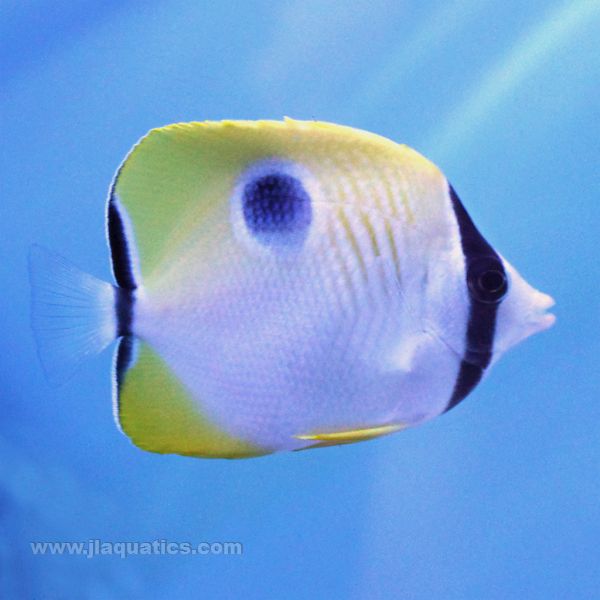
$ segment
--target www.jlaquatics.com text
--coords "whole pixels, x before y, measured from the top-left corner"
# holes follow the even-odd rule
[[[32,554],[41,556],[58,555],[83,556],[90,558],[105,556],[117,556],[124,558],[131,556],[180,556],[184,555],[205,556],[211,555],[238,556],[243,554],[243,545],[239,542],[202,542],[198,543],[184,542],[174,542],[162,539],[150,541],[128,541],[110,542],[97,539],[92,539],[82,542],[73,542],[39,541],[29,542]]]

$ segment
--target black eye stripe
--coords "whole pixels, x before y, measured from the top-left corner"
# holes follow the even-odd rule
[[[458,404],[474,389],[481,379],[492,358],[493,346],[499,302],[507,291],[507,278],[501,259],[477,229],[453,188],[449,186],[450,197],[460,233],[462,249],[465,261],[467,282],[470,296],[469,314],[466,335],[466,348],[452,395],[445,411],[449,410]],[[497,287],[484,285],[486,276],[489,284],[494,283]]]

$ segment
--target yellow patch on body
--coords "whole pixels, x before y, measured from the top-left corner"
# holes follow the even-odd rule
[[[160,453],[172,453],[196,457],[225,458],[239,458],[260,456],[271,452],[230,435],[221,429],[199,410],[184,387],[160,357],[145,342],[139,342],[137,360],[126,373],[119,394],[118,417],[121,428],[131,439],[133,443],[144,450]]]

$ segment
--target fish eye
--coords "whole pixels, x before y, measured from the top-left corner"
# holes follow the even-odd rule
[[[289,174],[278,172],[272,172],[259,176],[245,184],[242,193],[242,207],[244,220],[247,228],[260,243],[267,245],[275,243],[282,243],[286,245],[301,243],[305,237],[311,222],[312,214],[310,198],[300,179]]]
[[[502,263],[496,257],[485,257],[474,260],[469,266],[467,277],[470,295],[480,302],[493,304],[501,301],[505,296],[508,290],[508,280]]]

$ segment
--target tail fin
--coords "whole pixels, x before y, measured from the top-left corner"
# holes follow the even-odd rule
[[[40,359],[48,380],[54,384],[62,383],[72,375],[83,360],[99,353],[117,337],[117,328],[115,310],[115,287],[79,270],[58,254],[34,244],[29,252],[29,272],[31,287],[31,305],[32,325]]]

